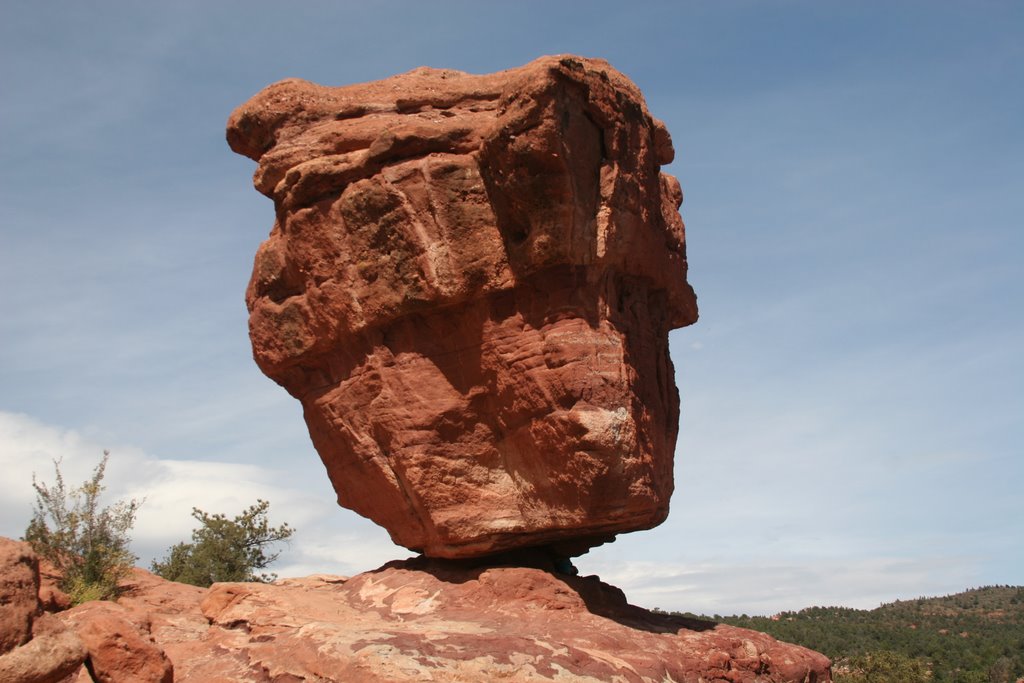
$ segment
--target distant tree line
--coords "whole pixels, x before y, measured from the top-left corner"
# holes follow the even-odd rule
[[[988,586],[948,596],[899,601],[870,610],[835,607],[814,607],[795,612],[784,612],[771,617],[713,617],[717,621],[765,632],[781,640],[805,646],[825,654],[833,660],[835,683],[1012,683],[1024,675],[1024,586]]]

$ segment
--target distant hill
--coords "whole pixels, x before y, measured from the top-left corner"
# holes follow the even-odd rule
[[[816,607],[765,617],[722,617],[714,620],[769,633],[779,639],[811,648],[832,657],[837,683],[852,681],[911,683],[917,678],[942,683],[1011,683],[1024,676],[1024,586],[990,586],[965,591],[954,595],[899,601],[868,610],[834,607]],[[904,667],[898,675],[870,675],[871,667]]]

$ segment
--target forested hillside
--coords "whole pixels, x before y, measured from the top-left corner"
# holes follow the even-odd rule
[[[968,683],[1011,683],[1024,676],[1024,586],[995,586],[974,589],[950,596],[899,601],[871,610],[831,607],[817,607],[765,617],[713,617],[713,620],[766,632],[780,639],[817,650],[833,658],[836,683],[916,683],[922,681]]]

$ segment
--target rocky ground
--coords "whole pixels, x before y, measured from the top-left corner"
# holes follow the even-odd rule
[[[350,578],[319,575],[267,584],[221,583],[207,589],[166,581],[142,569],[134,570],[117,602],[90,602],[69,609],[51,574],[40,574],[38,560],[27,545],[0,539],[0,681],[38,682],[141,681],[222,683],[240,681],[287,683],[302,681],[528,681],[789,682],[822,683],[830,680],[829,661],[824,656],[753,631],[654,613],[628,604],[622,591],[595,578],[556,574],[542,556],[520,556],[530,566],[495,566],[487,563],[419,559],[393,563]]]

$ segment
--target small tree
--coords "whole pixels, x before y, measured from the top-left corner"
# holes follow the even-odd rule
[[[268,546],[279,541],[287,541],[295,531],[285,523],[277,527],[270,526],[267,516],[270,502],[259,500],[231,521],[222,514],[210,514],[193,507],[192,515],[202,526],[192,531],[192,543],[178,543],[170,548],[164,560],[152,562],[152,571],[166,579],[206,587],[216,582],[270,582],[277,578],[275,574],[255,573],[264,569],[278,558],[280,552],[268,552]]]
[[[142,502],[134,499],[118,502],[111,506],[100,508],[98,499],[105,488],[102,483],[110,451],[104,450],[102,459],[93,471],[92,477],[80,486],[67,491],[60,468],[61,460],[54,460],[56,482],[51,488],[33,478],[33,487],[36,493],[36,505],[23,540],[28,541],[39,555],[53,563],[62,575],[61,586],[69,595],[74,605],[96,599],[109,599],[116,597],[118,581],[127,575],[137,559],[129,550],[130,532]]]

